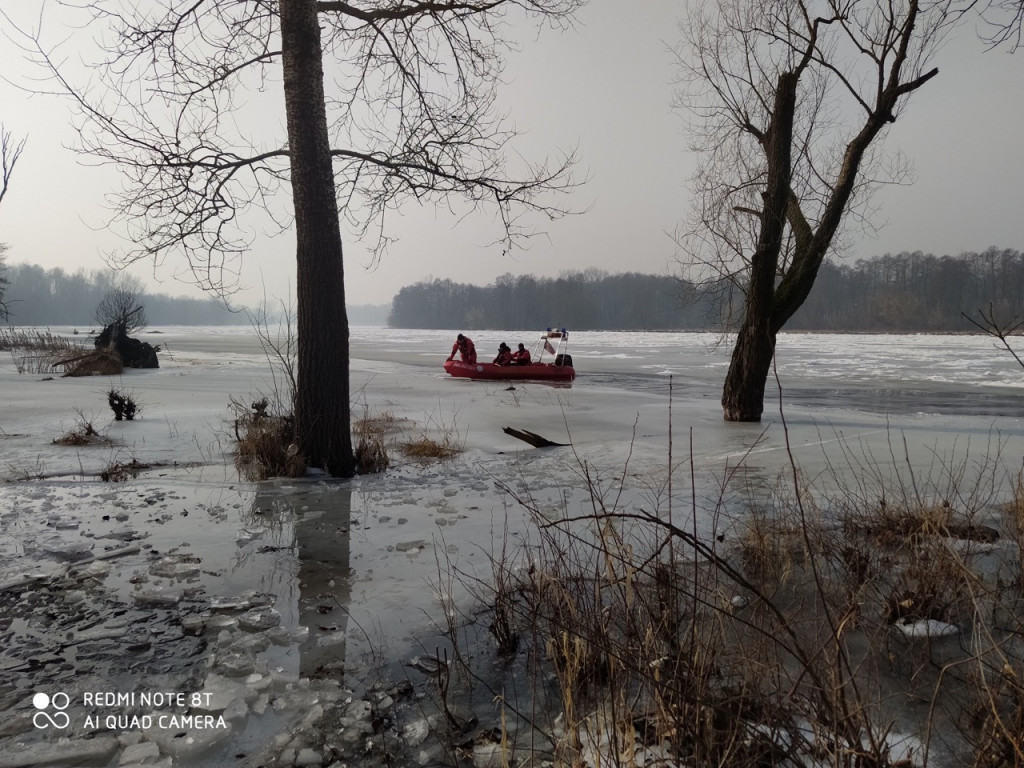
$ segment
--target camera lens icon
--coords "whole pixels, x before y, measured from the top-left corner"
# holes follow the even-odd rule
[[[70,697],[65,692],[58,692],[52,695],[42,692],[37,692],[32,699],[33,706],[37,710],[34,714],[32,720],[35,727],[39,729],[51,728],[62,729],[69,727],[70,717],[64,710],[70,706]]]

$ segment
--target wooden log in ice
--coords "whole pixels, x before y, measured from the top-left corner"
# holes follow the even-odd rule
[[[527,430],[520,430],[509,427],[502,427],[504,433],[521,440],[537,448],[554,447],[566,446],[568,444],[554,442],[535,433]]]

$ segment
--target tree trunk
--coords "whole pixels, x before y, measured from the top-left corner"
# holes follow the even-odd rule
[[[332,476],[352,476],[355,466],[351,443],[349,399],[349,333],[345,299],[342,246],[325,105],[322,53],[316,0],[280,0],[280,11],[284,86],[297,246],[297,388],[294,405],[297,444],[308,465],[325,469]]]
[[[737,336],[723,390],[722,403],[724,420],[729,421],[760,421],[764,406],[765,387],[775,349],[775,336],[766,325],[748,317],[744,322]]]
[[[767,163],[766,185],[759,237],[751,262],[750,283],[747,289],[743,323],[740,327],[723,390],[722,402],[724,419],[728,421],[759,421],[764,408],[764,390],[774,352],[777,329],[773,325],[775,282],[790,196],[792,135],[799,75],[792,71],[780,75],[777,83],[771,123],[763,139]]]

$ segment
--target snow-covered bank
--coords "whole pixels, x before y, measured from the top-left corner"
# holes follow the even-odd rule
[[[0,740],[55,746],[56,730],[37,727],[34,694],[47,693],[52,717],[58,692],[69,696],[67,737],[111,749],[95,760],[115,764],[125,754],[177,756],[177,765],[219,765],[229,756],[275,747],[300,759],[302,718],[318,707],[343,706],[350,734],[364,734],[360,696],[307,679],[318,671],[355,689],[379,679],[400,680],[401,662],[432,653],[443,604],[457,588],[447,578],[448,563],[484,577],[489,571],[488,553],[505,531],[524,537],[525,516],[500,487],[530,494],[544,514],[586,511],[591,497],[580,476],[584,462],[612,493],[625,478],[622,504],[647,509],[668,504],[669,421],[672,425],[673,506],[688,510],[696,497],[701,526],[709,530],[727,466],[746,465],[726,491],[728,514],[741,514],[746,495],[774,484],[793,455],[810,482],[828,482],[828,468],[918,472],[922,487],[982,472],[981,457],[1002,457],[996,482],[1008,482],[1024,454],[1024,425],[1015,384],[1024,374],[986,340],[972,337],[795,337],[783,344],[779,372],[786,401],[784,427],[777,404],[768,407],[763,425],[724,424],[716,402],[728,350],[710,350],[710,338],[684,334],[578,334],[572,350],[580,376],[571,388],[532,384],[503,385],[451,380],[439,368],[452,342],[447,332],[353,329],[355,411],[388,412],[416,438],[420,431],[455,434],[465,449],[455,460],[421,463],[400,459],[386,474],[347,480],[241,482],[231,464],[230,397],[246,399],[272,387],[265,357],[252,334],[236,329],[168,330],[145,337],[166,347],[159,370],[129,372],[115,379],[65,379],[17,374],[11,361],[0,358],[0,517],[0,582],[4,583],[0,707],[8,716]],[[224,718],[228,728],[189,729],[189,750],[167,734],[103,719],[154,713],[84,703],[86,691],[199,693],[208,714]],[[135,422],[113,422],[105,404],[110,387],[132,390],[143,411]],[[391,697],[396,729],[423,731],[417,709],[400,704],[405,689],[383,687],[371,708]],[[52,444],[84,415],[112,444],[72,447]],[[505,424],[574,445],[540,452],[501,433]],[[96,476],[111,463],[133,461],[152,466],[124,483],[104,483]],[[474,333],[482,350],[514,335]],[[691,456],[697,488],[689,486]]]

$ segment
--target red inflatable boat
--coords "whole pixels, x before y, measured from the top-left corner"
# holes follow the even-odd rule
[[[567,345],[568,333],[565,329],[557,330],[549,329],[541,334],[539,347],[534,362],[524,365],[498,365],[488,362],[467,363],[457,359],[444,361],[444,370],[452,376],[477,380],[540,380],[566,382],[571,382],[576,376],[571,357],[564,349]],[[543,358],[546,352],[554,356],[552,362],[545,362]],[[552,346],[551,340],[556,340],[557,346]]]

